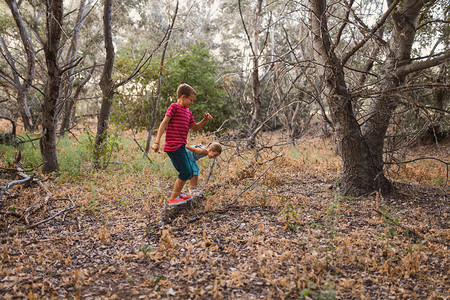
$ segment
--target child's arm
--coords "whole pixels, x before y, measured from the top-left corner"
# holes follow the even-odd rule
[[[152,149],[155,151],[153,152],[158,152],[159,150],[160,144],[160,140],[167,127],[168,122],[170,121],[171,117],[166,115],[161,123],[157,133],[157,136],[153,144]]]
[[[204,118],[198,123],[191,125],[190,128],[191,128],[195,131],[197,131],[203,127],[206,122],[212,119],[212,117],[209,113],[205,113],[204,116]]]
[[[185,148],[189,150],[198,155],[202,155],[204,152],[203,147],[198,147],[200,148],[193,147],[186,145]]]

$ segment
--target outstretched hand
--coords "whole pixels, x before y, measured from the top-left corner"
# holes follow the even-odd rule
[[[209,113],[205,113],[204,115],[204,119],[207,121],[211,120],[212,118],[212,117]]]
[[[152,148],[154,152],[158,153],[159,151],[159,143],[153,143]]]

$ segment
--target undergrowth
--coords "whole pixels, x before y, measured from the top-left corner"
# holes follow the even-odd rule
[[[0,220],[0,232],[15,231],[23,233],[7,239],[3,248],[0,292],[11,293],[19,291],[26,295],[47,295],[58,287],[64,298],[112,296],[119,292],[118,299],[137,294],[155,298],[174,294],[180,298],[251,298],[253,294],[267,298],[312,299],[387,298],[391,295],[415,298],[422,296],[434,289],[437,296],[446,293],[438,287],[445,271],[441,266],[448,265],[448,254],[439,243],[449,237],[444,221],[448,218],[446,207],[435,208],[427,195],[411,189],[399,198],[385,198],[375,193],[364,198],[336,197],[334,185],[340,169],[340,159],[335,155],[331,141],[304,138],[294,146],[284,146],[272,151],[261,151],[256,161],[252,151],[237,151],[234,144],[230,142],[215,164],[209,184],[205,185],[205,178],[210,170],[211,160],[205,158],[200,161],[200,186],[205,189],[206,197],[198,208],[186,212],[169,225],[158,228],[165,201],[170,193],[177,174],[165,153],[149,153],[147,159],[128,133],[121,133],[106,169],[93,169],[89,138],[84,134],[62,138],[58,142],[59,174],[38,174],[51,191],[54,207],[29,217],[27,221],[34,223],[47,217],[68,203],[57,201],[68,197],[77,204],[75,210],[51,221],[35,231],[25,231],[23,222],[5,214]],[[433,184],[444,181],[446,174],[440,166],[428,161],[420,161],[421,167],[406,167],[405,172],[389,173],[391,179],[402,177],[405,182]],[[7,201],[6,212],[22,213],[42,199],[42,190],[36,185],[15,187]],[[29,143],[16,148],[0,146],[3,166],[12,165],[20,149],[23,155],[23,167],[32,169],[40,164],[39,148]],[[31,274],[40,285],[19,285],[4,288],[19,270],[24,270],[20,274]],[[206,143],[211,139],[194,135],[189,144]],[[43,261],[47,262],[45,277],[38,271]],[[136,139],[143,145],[147,136],[141,132]],[[27,240],[30,236],[42,238],[39,243]],[[51,286],[39,278],[51,278]],[[43,243],[48,250],[39,255]],[[170,284],[181,279],[179,286]]]

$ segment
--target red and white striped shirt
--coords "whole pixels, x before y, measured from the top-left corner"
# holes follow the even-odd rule
[[[185,145],[187,142],[187,136],[189,131],[189,127],[195,123],[195,121],[190,110],[181,105],[177,103],[172,103],[169,107],[166,113],[166,116],[170,116],[171,118],[167,125],[165,143],[163,151],[175,151],[183,144]]]

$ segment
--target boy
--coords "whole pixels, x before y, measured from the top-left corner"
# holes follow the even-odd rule
[[[155,141],[152,148],[155,152],[159,152],[160,139],[166,130],[166,136],[163,150],[167,153],[179,174],[174,186],[172,193],[168,201],[169,206],[171,206],[183,204],[192,199],[192,196],[180,194],[187,180],[192,179],[193,173],[185,147],[189,128],[197,131],[203,127],[206,122],[213,118],[209,113],[205,113],[203,119],[198,123],[196,123],[189,108],[192,104],[197,94],[193,88],[187,84],[181,84],[177,90],[177,103],[172,103],[169,107],[164,118],[159,127]]]
[[[209,145],[206,149],[201,145],[189,146],[185,145],[190,160],[191,166],[193,170],[193,176],[190,180],[190,187],[189,191],[191,195],[198,196],[204,192],[197,188],[199,169],[197,162],[200,158],[207,156],[211,159],[218,157],[222,151],[222,146],[218,143],[214,142]]]

